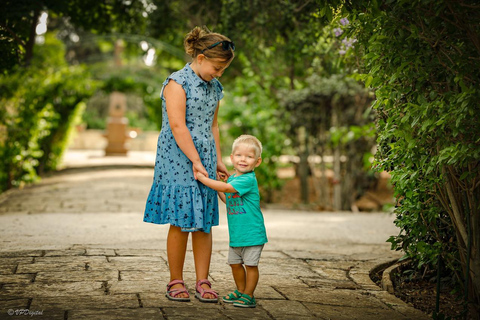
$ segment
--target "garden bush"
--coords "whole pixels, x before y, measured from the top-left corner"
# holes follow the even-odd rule
[[[4,138],[0,140],[0,191],[19,186],[26,182],[31,182],[37,179],[39,173],[55,169],[58,165],[71,136],[73,126],[77,123],[85,106],[85,102],[92,94],[95,89],[96,83],[89,80],[87,71],[81,66],[68,66],[63,59],[65,53],[62,43],[55,38],[54,34],[47,34],[44,45],[38,45],[36,54],[29,68],[17,67],[12,71],[0,77],[0,126],[5,134]]]
[[[375,90],[376,98],[374,105],[377,111],[378,147],[376,162],[377,169],[390,171],[398,202],[396,223],[402,230],[400,234],[391,238],[392,248],[403,249],[419,268],[436,268],[438,258],[442,259],[457,278],[457,284],[466,283],[465,294],[478,317],[480,298],[480,131],[478,119],[480,112],[480,59],[480,3],[448,0],[427,0],[417,1],[403,0],[399,1],[371,1],[355,3],[349,2],[343,4],[342,9],[352,22],[346,35],[357,38],[359,45],[357,54],[363,54],[364,60],[362,79]]]

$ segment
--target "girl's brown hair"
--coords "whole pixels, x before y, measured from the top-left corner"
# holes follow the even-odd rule
[[[208,49],[207,48],[212,45],[218,42],[223,41],[232,41],[225,36],[218,33],[214,33],[209,31],[206,27],[201,28],[199,27],[195,27],[187,34],[184,40],[184,45],[186,53],[193,58],[195,58],[205,50],[203,53],[207,58],[213,58],[220,59],[226,61],[231,61],[234,57],[234,52],[230,47],[228,50],[224,50],[222,44],[220,44],[212,48]]]

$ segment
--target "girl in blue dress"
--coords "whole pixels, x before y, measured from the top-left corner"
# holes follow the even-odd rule
[[[184,68],[171,74],[164,82],[161,97],[163,101],[162,110],[162,128],[159,136],[153,183],[147,201],[143,221],[158,224],[170,224],[167,240],[167,254],[170,273],[170,281],[167,286],[166,298],[177,301],[191,301],[183,279],[183,270],[189,233],[191,233],[196,275],[196,297],[203,302],[218,302],[218,293],[211,288],[208,278],[212,248],[212,238],[211,227],[219,224],[217,192],[196,181],[196,173],[199,172],[209,177],[228,176],[228,172],[222,161],[219,142],[219,130],[217,120],[218,110],[223,88],[218,79],[234,58],[234,44],[225,36],[197,27],[185,36],[184,45],[187,54],[194,58],[191,63],[186,64]]]

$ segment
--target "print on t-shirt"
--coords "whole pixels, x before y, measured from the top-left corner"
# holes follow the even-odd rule
[[[228,199],[231,199],[226,203],[230,204],[227,207],[227,214],[231,215],[240,214],[244,214],[246,213],[242,199],[237,192],[233,194],[228,194]]]

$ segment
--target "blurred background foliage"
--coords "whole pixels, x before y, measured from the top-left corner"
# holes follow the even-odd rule
[[[159,130],[161,122],[160,85],[168,74],[180,68],[188,61],[183,50],[183,36],[195,26],[200,25],[229,36],[237,45],[236,58],[222,80],[226,94],[220,114],[220,121],[224,129],[222,137],[223,154],[229,155],[231,140],[243,133],[255,134],[264,144],[264,164],[258,171],[263,197],[266,202],[272,202],[272,192],[283,184],[277,175],[278,159],[283,154],[298,155],[299,146],[303,143],[294,132],[302,124],[293,120],[302,116],[300,112],[295,115],[288,107],[288,91],[295,97],[297,91],[307,93],[311,76],[328,77],[339,74],[341,79],[351,71],[352,61],[339,52],[341,44],[333,30],[342,27],[332,8],[326,9],[313,2],[299,3],[295,2],[253,1],[241,5],[235,1],[116,1],[87,5],[83,3],[58,4],[54,1],[42,1],[34,5],[28,2],[15,3],[7,1],[7,10],[2,13],[5,24],[0,25],[4,37],[0,41],[11,48],[11,55],[2,60],[15,62],[2,65],[5,83],[18,72],[34,72],[32,59],[39,50],[46,50],[53,44],[43,40],[49,37],[60,40],[64,48],[53,65],[67,64],[70,68],[84,68],[84,82],[91,82],[91,91],[87,96],[79,95],[82,108],[65,107],[71,112],[59,116],[81,115],[84,127],[94,129],[105,129],[108,112],[108,100],[110,92],[119,91],[127,94],[128,106],[127,117],[131,126],[146,130]],[[58,160],[46,166],[33,161],[27,175],[7,165],[0,183],[3,189],[31,180],[39,173],[56,168]],[[64,148],[50,149],[45,145],[32,155],[60,159]],[[363,144],[359,158],[365,158],[363,152],[371,153],[373,145],[371,138],[368,142],[357,140],[355,144]],[[323,154],[333,153],[330,134],[322,138],[325,143]],[[46,34],[35,33],[46,13]],[[352,201],[348,196],[336,207],[350,209]],[[344,108],[356,109],[354,97],[348,103],[342,102]],[[355,187],[350,183],[343,184],[345,194],[351,194],[350,189]],[[304,181],[311,175],[311,171],[298,171]],[[317,201],[327,201],[324,207],[335,206],[325,197]],[[365,95],[359,91],[347,91],[342,94]],[[362,164],[357,173],[369,175]],[[316,106],[311,102],[310,114],[316,114]],[[302,184],[303,193],[308,193],[308,184]],[[16,140],[10,132],[5,141]],[[9,128],[10,124],[2,120],[1,127]],[[338,181],[349,175],[341,174],[339,168]],[[330,125],[325,132],[336,132]],[[324,108],[329,109],[330,100],[324,103]],[[338,127],[345,126],[347,122],[338,122]],[[8,151],[13,157],[18,151]],[[8,143],[1,147],[7,151]],[[43,132],[46,137],[54,134]],[[80,11],[84,19],[77,16]],[[28,142],[24,149],[30,149]]]

